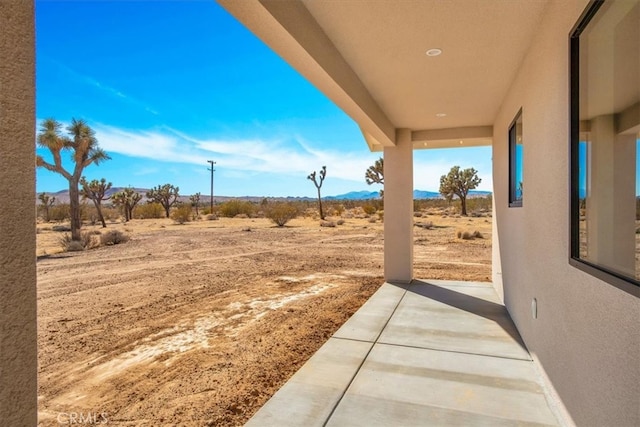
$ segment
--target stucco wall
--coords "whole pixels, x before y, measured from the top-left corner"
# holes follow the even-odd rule
[[[569,265],[569,107],[569,53],[568,34],[586,5],[586,0],[550,1],[535,38],[529,50],[495,121],[493,154],[497,244],[494,253],[494,279],[508,309],[532,354],[540,363],[572,420],[579,426],[640,426],[640,336],[638,329],[640,318],[640,299],[593,277]],[[525,195],[523,208],[508,208],[508,126],[522,106],[523,112],[524,168]],[[531,304],[533,297],[538,300],[538,319],[532,319]]]
[[[0,209],[0,424],[8,426],[35,426],[37,421],[36,280],[35,249],[35,194],[34,153],[35,121],[34,14],[32,0],[0,0],[0,192],[3,196]]]

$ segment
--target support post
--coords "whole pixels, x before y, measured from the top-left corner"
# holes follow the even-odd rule
[[[396,147],[384,147],[384,275],[386,281],[392,282],[409,283],[413,278],[413,147],[410,129],[397,129],[396,134]]]

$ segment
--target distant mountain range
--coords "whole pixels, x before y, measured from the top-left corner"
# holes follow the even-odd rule
[[[323,197],[326,200],[367,200],[380,198],[379,191],[365,191],[354,191],[339,195]],[[262,196],[244,196],[240,197],[218,196],[213,196],[217,204],[232,199],[240,199],[255,202],[261,201],[264,197]],[[439,193],[430,191],[414,190],[414,199],[437,199],[442,197]],[[55,197],[58,203],[69,203],[69,195],[68,190],[62,190],[57,192],[46,192],[51,197]],[[310,197],[267,197],[271,200],[294,201],[308,201],[317,199]],[[490,191],[475,191],[473,190],[469,192],[469,197],[485,197],[492,194]],[[107,191],[107,197],[111,197],[115,193],[123,190],[125,187],[113,187]],[[134,188],[134,190],[143,196],[143,201],[147,199],[145,196],[149,189],[141,188]],[[188,202],[190,195],[184,195],[179,197],[179,201]],[[201,202],[206,203],[210,198],[206,195],[201,195]]]
[[[357,191],[355,192],[351,192],[340,195],[326,197],[327,200],[367,200],[380,198],[379,192],[375,191]],[[414,190],[413,194],[413,198],[417,200],[422,199],[433,199],[444,198],[441,194],[437,192],[420,190]],[[478,191],[470,190],[468,197],[485,197],[491,195],[492,193],[488,191]]]

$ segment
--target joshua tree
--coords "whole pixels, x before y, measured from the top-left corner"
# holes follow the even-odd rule
[[[112,186],[111,182],[107,183],[105,178],[103,178],[99,181],[95,179],[89,182],[86,181],[85,177],[81,177],[80,183],[82,187],[81,194],[83,198],[87,198],[92,200],[96,208],[99,220],[101,221],[103,228],[107,228],[101,209],[101,202],[108,199],[110,197],[105,197],[107,192]]]
[[[370,166],[366,171],[365,176],[365,180],[368,185],[371,185],[375,183],[384,185],[384,161],[382,157],[375,161],[374,165]],[[380,191],[380,196],[383,197],[384,193],[384,189]]]
[[[440,187],[439,191],[447,200],[451,200],[455,194],[461,201],[462,212],[460,213],[464,216],[467,216],[466,203],[467,193],[478,186],[481,180],[477,175],[477,171],[473,168],[468,168],[461,171],[459,166],[453,166],[447,175],[442,175],[440,179]]]
[[[198,192],[191,196],[190,195],[190,200],[193,207],[195,207],[196,213],[196,217],[200,216],[199,215],[199,206],[201,194],[202,193]]]
[[[45,192],[42,193],[38,195],[38,199],[40,200],[43,207],[45,219],[46,223],[50,221],[49,208],[55,203],[56,199],[55,197],[47,195]]]
[[[159,203],[164,207],[166,216],[168,219],[170,216],[170,209],[172,205],[176,202],[179,195],[179,187],[169,184],[165,184],[153,188],[146,193],[146,197],[151,200],[155,202]]]
[[[133,209],[142,198],[143,197],[132,188],[128,187],[119,192],[113,194],[111,198],[114,204],[118,206],[122,206],[125,216],[125,221],[129,221],[132,217]]]
[[[312,181],[317,189],[318,197],[319,209],[320,217],[323,221],[325,218],[322,207],[321,194],[321,187],[326,176],[326,166],[322,166],[322,168],[318,175],[319,175],[319,182],[316,178],[316,171],[314,171],[306,178]]]
[[[61,135],[62,125],[54,119],[47,119],[42,122],[37,138],[38,146],[49,149],[53,157],[53,163],[46,162],[39,154],[36,159],[37,166],[62,175],[69,183],[71,238],[77,241],[81,240],[80,230],[81,226],[81,217],[79,183],[84,168],[93,163],[97,165],[101,162],[111,158],[99,147],[95,132],[84,121],[73,118],[70,125],[66,129],[69,136]],[[61,153],[66,150],[70,150],[72,160],[74,164],[72,171],[67,171],[62,165]]]

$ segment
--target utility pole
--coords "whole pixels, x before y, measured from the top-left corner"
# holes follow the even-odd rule
[[[210,212],[212,215],[213,211],[213,205],[214,195],[213,191],[214,181],[214,170],[215,172],[214,166],[217,162],[210,160],[206,161],[211,164],[211,167],[207,169],[212,172],[211,173],[211,178],[210,205]]]

